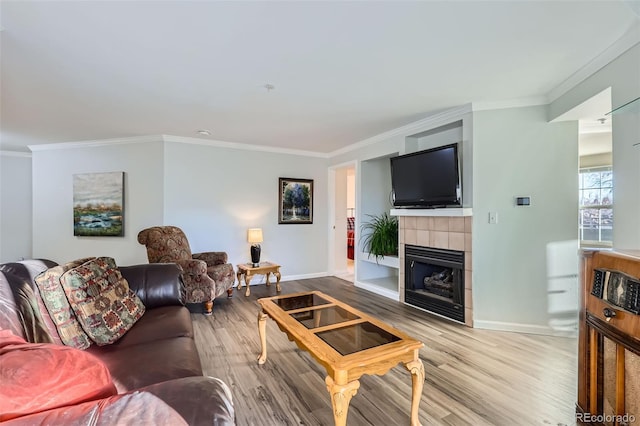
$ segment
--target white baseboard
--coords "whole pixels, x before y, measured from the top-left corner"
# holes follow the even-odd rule
[[[326,272],[321,272],[317,273],[308,274],[292,275],[281,275],[281,282],[306,279],[325,277],[330,275]],[[252,275],[250,285],[260,285],[266,283],[265,275],[261,274]],[[275,277],[271,276],[269,281],[272,285],[276,282]],[[244,288],[244,279],[242,284]]]
[[[515,332],[520,333],[565,337],[577,337],[577,330],[567,329],[569,330],[555,329],[549,326],[545,326],[529,324],[481,320],[473,319],[473,328],[498,331]]]

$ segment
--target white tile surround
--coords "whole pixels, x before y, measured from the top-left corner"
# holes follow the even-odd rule
[[[404,302],[404,291],[405,287],[404,278],[405,274],[404,267],[404,245],[408,244],[436,248],[464,251],[465,257],[465,324],[473,328],[472,279],[472,216],[458,214],[454,216],[409,216],[399,215],[399,290],[400,300]]]

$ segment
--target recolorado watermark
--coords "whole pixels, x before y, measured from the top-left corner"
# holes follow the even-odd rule
[[[585,423],[611,423],[621,425],[629,425],[635,423],[636,419],[635,415],[631,414],[618,415],[608,414],[600,414],[596,415],[589,413],[576,413],[576,420]]]

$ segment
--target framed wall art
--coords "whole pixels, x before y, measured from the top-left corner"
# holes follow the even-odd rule
[[[313,224],[313,180],[308,179],[286,178],[279,178],[279,203],[278,224]]]
[[[73,206],[74,236],[124,236],[124,172],[108,172],[104,173],[73,174]]]

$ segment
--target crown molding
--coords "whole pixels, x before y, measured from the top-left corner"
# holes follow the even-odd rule
[[[580,69],[550,91],[547,95],[549,103],[553,102],[595,73],[640,42],[640,18],[624,35]]]
[[[310,157],[325,158],[329,158],[329,154],[311,151],[281,148],[249,144],[197,138],[163,135],[163,140],[166,142],[180,143],[200,145],[216,147],[251,151],[266,152]]]
[[[31,158],[32,156],[33,155],[29,152],[11,151],[0,151],[0,156],[12,157],[27,158]]]
[[[506,100],[496,101],[490,101],[472,102],[472,111],[494,110],[499,109],[518,108],[522,107],[546,105],[549,103],[547,96],[541,95],[543,96],[536,96]]]
[[[28,147],[32,152],[37,151],[42,151],[68,149],[84,148],[89,147],[110,146],[124,144],[146,143],[153,142],[162,142],[164,137],[163,135],[149,135],[145,136],[141,136],[95,140],[68,142],[46,144],[28,145]]]
[[[385,132],[352,144],[329,153],[329,157],[332,157],[363,148],[370,145],[401,135],[408,136],[416,132],[421,132],[448,123],[452,121],[461,119],[462,115],[472,112],[471,104],[464,105],[452,108],[436,113],[425,118],[408,124],[404,126]]]
[[[309,151],[271,147],[206,139],[176,136],[170,135],[149,135],[132,137],[82,141],[47,144],[29,145],[28,148],[32,151],[42,151],[93,147],[110,146],[124,144],[129,144],[159,142],[167,142],[191,144],[234,149],[276,153],[312,157],[329,158],[329,154]]]

